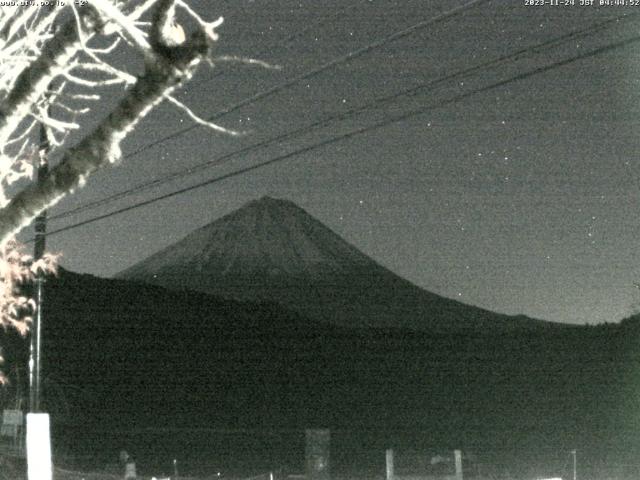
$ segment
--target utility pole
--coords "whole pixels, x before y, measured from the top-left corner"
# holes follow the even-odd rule
[[[31,327],[29,373],[30,390],[29,395],[29,411],[27,415],[26,430],[27,475],[29,480],[53,480],[51,453],[50,420],[48,413],[41,413],[40,405],[41,383],[41,330],[42,326],[44,273],[36,272],[34,297],[36,310],[34,321]],[[39,135],[37,182],[41,183],[48,173],[48,155],[50,148],[46,127],[41,123]],[[42,211],[35,221],[35,238],[34,261],[41,259],[45,251],[46,223],[46,211]]]
[[[577,450],[573,449],[571,452],[573,459],[573,480],[577,480]]]
[[[53,476],[51,448],[50,421],[49,415],[41,412],[40,404],[41,388],[41,335],[44,293],[43,289],[45,280],[43,271],[35,271],[35,318],[31,327],[29,373],[29,412],[26,417],[26,439],[27,476],[29,480],[52,480]],[[48,156],[51,149],[51,144],[45,124],[41,121],[39,128],[38,165],[36,182],[41,186],[48,173]],[[45,209],[35,218],[35,232],[34,263],[43,257],[46,245],[46,225],[47,213]],[[44,10],[50,13],[55,7],[53,1]],[[51,99],[45,98],[46,103]],[[46,107],[50,111],[50,105]]]
[[[43,285],[45,280],[43,272],[37,272],[35,280],[35,302],[36,308],[34,321],[31,329],[29,370],[29,384],[30,388],[29,405],[29,411],[35,413],[40,411],[41,373],[41,333],[43,305]],[[50,148],[45,125],[40,124],[37,177],[37,182],[41,184],[48,172],[48,155]],[[47,214],[46,209],[35,218],[35,234],[34,261],[41,259],[44,253],[46,245],[46,224]]]
[[[43,284],[45,280],[43,272],[37,271],[35,275],[35,318],[31,328],[29,370],[29,412],[36,413],[40,411],[41,373],[41,330],[43,306]],[[42,184],[49,170],[48,157],[51,147],[45,122],[40,122],[39,129],[37,180],[38,185]],[[44,209],[35,219],[34,263],[43,257],[46,246],[46,227],[47,213]],[[52,12],[56,6],[51,1],[47,6],[43,7],[46,13]],[[49,94],[46,94],[46,103],[50,101]],[[50,114],[50,104],[47,108]],[[48,88],[51,89],[51,83]]]

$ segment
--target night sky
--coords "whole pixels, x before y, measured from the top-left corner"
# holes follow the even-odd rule
[[[389,125],[299,154],[266,167],[49,237],[49,249],[63,253],[63,267],[100,276],[111,276],[198,228],[262,195],[291,199],[382,265],[430,291],[499,312],[573,323],[615,322],[632,313],[640,297],[634,282],[640,282],[640,224],[637,220],[639,181],[640,41],[590,56],[587,52],[637,36],[640,29],[640,7],[596,6],[528,6],[522,0],[484,2],[317,74],[218,119],[221,125],[246,131],[240,138],[221,135],[198,127],[163,143],[162,138],[193,124],[181,113],[166,104],[154,111],[125,142],[123,163],[90,177],[86,187],[51,210],[53,215],[224,155],[403,90],[439,80],[431,86],[286,141],[227,159],[224,163],[99,207],[50,222],[50,231],[306,147],[357,128],[385,122]],[[205,118],[364,46],[467,2],[448,0],[301,0],[190,0],[193,8],[207,18],[225,16],[216,55],[252,56],[282,66],[281,71],[225,62],[201,70],[178,97]],[[630,16],[550,48],[529,49],[516,58],[459,78],[451,74],[626,14]],[[586,57],[489,89],[484,87],[585,53]],[[425,112],[394,122],[396,116],[421,109]],[[115,99],[122,92],[114,88],[107,96]],[[160,141],[132,156],[139,148]]]

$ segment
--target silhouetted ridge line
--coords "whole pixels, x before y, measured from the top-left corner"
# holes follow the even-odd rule
[[[399,328],[434,332],[449,332],[456,331],[487,332],[548,327],[554,324],[519,316],[511,317],[461,303],[424,290],[393,273],[364,254],[290,200],[279,199],[266,196],[249,202],[240,208],[205,226],[121,273],[117,277],[163,286],[172,289],[190,289],[244,301],[263,301],[276,302],[313,320],[353,327]]]

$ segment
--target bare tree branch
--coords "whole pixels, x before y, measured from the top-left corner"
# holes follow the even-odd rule
[[[22,120],[29,114],[31,108],[47,90],[52,79],[64,71],[65,65],[78,51],[80,47],[80,35],[75,21],[69,21],[62,27],[50,41],[45,44],[39,57],[19,75],[11,91],[0,105],[0,145],[4,145]],[[83,9],[84,14],[80,17],[88,31],[95,31],[100,25],[99,19],[91,9]]]
[[[166,39],[166,25],[174,21],[172,12],[174,7],[173,0],[160,0],[154,15],[150,38],[151,48],[147,51],[144,73],[128,91],[119,104],[97,128],[76,146],[68,150],[58,165],[51,169],[44,181],[29,186],[16,195],[0,213],[0,241],[6,240],[30,222],[39,212],[54,204],[71,191],[84,183],[86,177],[98,169],[116,161],[121,157],[120,143],[143,117],[184,81],[190,78],[201,60],[207,57],[214,39],[213,30],[202,28],[195,31],[187,41],[180,45],[171,45],[173,39]]]

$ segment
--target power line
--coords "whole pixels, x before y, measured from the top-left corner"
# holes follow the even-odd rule
[[[207,118],[211,122],[237,109],[290,87],[301,80],[310,78],[334,66],[349,61],[385,44],[409,35],[417,30],[445,20],[477,4],[484,3],[492,0],[473,0],[458,7],[451,9],[428,20],[423,21],[389,35],[358,49],[336,58],[318,67],[246,99],[234,105],[220,111]],[[154,146],[182,135],[198,127],[200,125],[194,124],[141,147],[127,154],[122,158],[130,158]],[[67,215],[67,211],[50,218],[61,218]],[[116,198],[121,198],[121,194],[116,194]]]
[[[462,101],[472,96],[505,86],[511,83],[526,79],[572,63],[602,54],[640,41],[640,36],[636,36],[586,52],[582,54],[531,70],[471,91],[463,93],[454,97],[420,109],[415,109],[368,126],[360,127],[351,131],[296,150],[250,166],[165,194],[98,216],[48,232],[50,236],[98,221],[175,196],[262,168],[343,140],[349,139],[357,136],[425,113],[431,110]]]
[[[430,19],[419,22],[411,26],[382,38],[332,60],[282,83],[267,89],[219,111],[207,118],[208,121],[214,121],[221,117],[248,105],[268,97],[288,88],[303,80],[309,79],[337,65],[348,62],[388,43],[405,37],[421,29],[451,18],[472,7],[493,0],[471,0],[463,5],[453,8]],[[125,155],[124,158],[129,158],[137,155],[157,145],[180,136],[199,127],[199,125],[194,124],[141,147]]]
[[[640,14],[625,15],[600,22],[580,30],[574,31],[516,51],[488,61],[404,90],[375,100],[364,105],[357,107],[329,116],[297,129],[289,131],[200,164],[183,169],[147,182],[142,183],[128,189],[98,200],[77,207],[50,217],[51,220],[64,218],[111,202],[159,185],[190,175],[205,169],[220,165],[239,155],[248,153],[292,137],[301,135],[334,121],[346,119],[403,96],[415,95],[421,91],[451,80],[465,77],[489,68],[511,61],[515,61],[525,54],[553,47],[569,40],[589,35],[601,30],[622,19],[630,19],[640,15]]]

